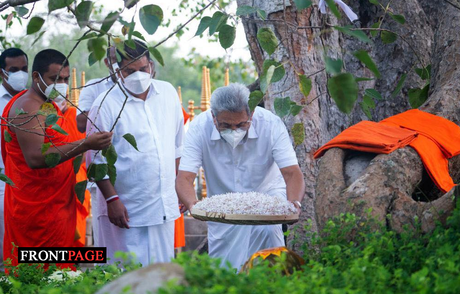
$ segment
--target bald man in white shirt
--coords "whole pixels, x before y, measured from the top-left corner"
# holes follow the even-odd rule
[[[280,118],[265,109],[258,107],[251,114],[248,106],[249,90],[242,84],[232,84],[215,90],[211,98],[211,109],[197,116],[191,123],[184,142],[184,147],[175,188],[181,201],[189,211],[197,201],[193,183],[199,168],[204,168],[209,197],[230,192],[246,192],[255,191],[272,195],[280,195],[286,197],[300,210],[305,188],[304,180],[286,128]],[[208,222],[208,234],[209,256],[221,258],[223,266],[228,260],[233,267],[239,269],[250,256],[258,250],[285,245],[281,225],[258,226],[242,225],[234,225],[212,222]]]

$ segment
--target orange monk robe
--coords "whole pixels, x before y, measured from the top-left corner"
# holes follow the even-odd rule
[[[89,191],[85,189],[85,196],[83,204],[75,197],[77,213],[76,214],[76,222],[75,243],[72,245],[75,247],[84,247],[86,242],[86,220],[90,212],[90,202],[91,196]],[[76,117],[77,113],[75,107],[69,107],[65,112],[63,116],[64,122],[63,128],[69,135],[69,141],[77,141],[85,138],[85,133],[78,132],[76,121]],[[84,158],[86,157],[83,157],[82,163],[78,172],[76,176],[76,183],[87,180],[86,164]]]
[[[1,133],[8,132],[12,139],[8,144],[2,134],[1,139],[2,156],[5,166],[5,173],[13,182],[15,186],[5,185],[4,216],[5,230],[3,251],[5,260],[11,258],[11,265],[17,265],[17,247],[68,247],[73,245],[74,241],[76,222],[76,211],[74,185],[75,187],[76,179],[71,160],[66,161],[52,168],[31,169],[26,162],[15,133],[11,132],[8,127],[1,125]],[[48,127],[45,131],[47,135],[43,138],[45,143],[53,142],[57,147],[70,142],[68,136],[59,133]],[[8,117],[10,110],[17,99],[25,93],[25,90],[11,99],[4,109],[3,117]],[[74,264],[58,264],[60,268],[70,267]],[[61,110],[53,103],[58,115],[62,116]],[[60,118],[56,123],[62,127],[64,120]]]
[[[182,213],[181,215],[175,222],[175,229],[174,248],[186,247],[185,246],[185,236],[184,217]],[[184,118],[184,124],[186,124],[190,116],[189,115],[182,106],[182,110]]]

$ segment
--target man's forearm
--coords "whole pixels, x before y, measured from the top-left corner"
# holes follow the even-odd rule
[[[197,201],[195,191],[193,184],[193,182],[195,178],[192,173],[187,172],[179,171],[178,176],[176,180],[176,191],[178,195],[180,202],[185,205],[187,209],[191,209],[191,208]]]
[[[114,195],[117,195],[117,193],[114,187],[108,178],[107,180],[103,180],[96,182],[96,183],[98,187],[102,193],[105,199],[106,199]]]
[[[287,199],[290,201],[297,201],[301,202],[305,194],[305,183],[303,178],[303,174],[298,166],[292,166],[281,169],[286,185]]]

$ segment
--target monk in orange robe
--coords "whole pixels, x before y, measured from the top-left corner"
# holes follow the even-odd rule
[[[96,133],[84,139],[72,142],[62,128],[64,122],[60,108],[65,98],[69,76],[69,65],[65,55],[51,48],[37,53],[33,64],[32,83],[31,88],[16,95],[6,106],[2,116],[5,120],[1,128],[2,157],[5,163],[5,173],[14,183],[5,187],[5,219],[4,260],[10,259],[13,266],[18,264],[16,247],[71,247],[74,242],[76,223],[75,187],[76,179],[71,159],[89,150],[101,150],[107,148],[111,143],[112,132]],[[61,268],[70,266],[70,264],[60,264]]]

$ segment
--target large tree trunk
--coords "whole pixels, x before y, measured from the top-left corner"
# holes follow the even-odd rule
[[[413,66],[420,67],[431,63],[433,67],[429,100],[423,106],[423,110],[442,116],[459,124],[460,71],[457,67],[460,61],[460,11],[442,1],[415,0],[391,1],[392,13],[405,15],[406,25],[400,25],[387,16],[382,27],[396,32],[403,37],[391,44],[383,44],[379,38],[374,38],[373,44],[366,44],[331,29],[329,25],[350,25],[345,15],[339,21],[330,13],[326,16],[321,15],[318,9],[318,1],[314,1],[313,6],[302,11],[297,11],[292,0],[238,0],[238,6],[249,5],[265,10],[269,19],[264,22],[257,20],[255,16],[247,18],[243,21],[251,53],[260,74],[264,59],[269,58],[258,44],[256,36],[259,27],[270,27],[281,42],[273,57],[279,61],[292,61],[285,63],[286,75],[281,81],[272,84],[265,98],[265,107],[272,110],[275,97],[288,97],[300,104],[307,105],[300,114],[285,121],[288,128],[298,121],[304,123],[306,139],[296,150],[308,189],[303,204],[302,222],[313,220],[313,231],[324,224],[325,219],[340,212],[349,211],[362,215],[369,207],[373,207],[373,215],[384,221],[387,214],[392,214],[392,223],[405,223],[415,215],[430,217],[427,208],[434,204],[419,203],[412,200],[411,196],[416,186],[422,179],[426,180],[422,164],[416,152],[410,148],[405,148],[388,155],[376,156],[349,154],[341,150],[329,150],[320,163],[313,159],[313,152],[349,126],[368,118],[357,105],[349,116],[341,113],[327,92],[328,75],[324,72],[324,49],[328,56],[343,59],[346,71],[360,77],[372,77],[371,72],[350,54],[360,49],[368,51],[380,70],[382,78],[360,83],[360,94],[366,88],[376,88],[386,99],[377,103],[376,108],[372,112],[373,120],[377,121],[410,109],[407,97],[408,88],[422,87],[423,81],[411,70]],[[370,28],[382,14],[382,10],[367,1],[346,1],[358,15],[363,28]],[[299,89],[297,73],[312,74],[312,90],[308,98],[304,98]],[[403,73],[408,73],[405,85],[400,93],[394,99],[390,96]],[[459,180],[459,158],[454,158],[451,163],[454,182]],[[433,185],[427,185],[424,192],[437,198],[441,196]],[[452,201],[439,204],[448,211],[452,206]],[[385,6],[389,1],[380,1]],[[346,171],[351,171],[351,175],[347,175]],[[356,205],[347,205],[350,201]],[[300,226],[301,233],[305,230]]]

